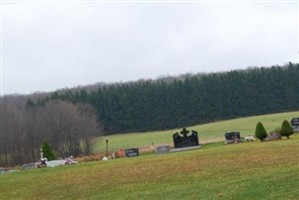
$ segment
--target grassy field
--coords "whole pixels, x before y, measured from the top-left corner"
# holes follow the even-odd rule
[[[283,120],[290,120],[295,117],[299,117],[299,111],[291,112],[275,114],[250,117],[217,122],[193,126],[187,128],[198,132],[199,136],[200,143],[207,143],[220,141],[224,141],[224,133],[227,131],[237,131],[241,132],[241,136],[254,135],[257,122],[262,122],[267,131],[271,131],[281,126]],[[117,151],[119,148],[140,147],[149,147],[153,142],[155,145],[162,144],[172,144],[172,135],[176,132],[180,131],[182,129],[173,129],[175,130],[164,131],[160,131],[141,133],[136,133],[122,134],[107,136],[109,140],[109,150]],[[98,152],[105,151],[105,140],[106,136],[98,138],[94,140],[93,151]]]
[[[29,199],[86,199],[90,200],[107,199],[115,200],[120,199],[136,200],[145,199],[167,199],[171,200],[209,199],[271,199],[292,200],[299,199],[299,191],[298,187],[299,179],[299,134],[297,133],[286,139],[269,142],[252,142],[237,144],[225,145],[221,142],[203,145],[201,149],[158,155],[149,155],[132,158],[124,158],[106,161],[83,163],[76,165],[51,168],[35,169],[7,174],[0,174],[0,199],[10,199],[14,200]]]

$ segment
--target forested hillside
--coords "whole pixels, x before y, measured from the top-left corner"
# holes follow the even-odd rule
[[[13,165],[35,161],[39,158],[41,143],[48,142],[59,156],[90,154],[91,137],[102,135],[102,133],[108,134],[170,129],[219,120],[271,113],[299,110],[299,64],[290,63],[284,66],[276,66],[265,68],[253,68],[220,73],[202,74],[188,74],[175,77],[166,77],[155,80],[142,80],[134,82],[111,84],[103,84],[62,90],[51,93],[38,93],[26,96],[14,95],[1,97],[0,118],[0,165]]]
[[[171,77],[155,80],[145,80],[134,82],[118,84],[103,85],[96,90],[90,91],[86,88],[78,91],[74,91],[54,92],[48,97],[38,101],[34,104],[41,105],[50,100],[57,99],[70,101],[74,103],[81,102],[90,104],[96,107],[98,119],[101,123],[106,134],[121,133],[139,131],[160,130],[185,126],[218,120],[286,111],[291,111],[299,108],[299,64],[290,63],[284,66],[274,66],[266,68],[250,68],[246,70],[238,70],[227,72],[195,75],[189,74],[181,76],[175,78]]]

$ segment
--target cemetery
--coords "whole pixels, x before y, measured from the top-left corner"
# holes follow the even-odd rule
[[[280,189],[275,184],[277,180],[284,183],[285,190],[290,191],[287,195],[292,199],[296,193],[293,189],[296,177],[293,173],[299,168],[295,164],[298,157],[293,153],[298,147],[299,134],[292,135],[290,140],[283,138],[274,131],[270,131],[265,141],[272,139],[277,142],[258,142],[252,132],[247,132],[240,128],[234,129],[239,131],[226,132],[223,139],[223,132],[219,131],[220,140],[210,143],[204,143],[206,132],[192,127],[173,130],[167,135],[168,143],[147,141],[149,143],[148,148],[135,143],[115,149],[113,137],[109,138],[110,144],[105,145],[106,141],[104,137],[104,147],[93,162],[84,164],[78,159],[81,164],[71,167],[53,167],[57,166],[65,166],[67,162],[77,163],[77,159],[69,158],[46,161],[47,167],[36,169],[36,163],[23,164],[20,169],[28,172],[11,177],[8,172],[17,172],[18,170],[0,168],[0,178],[8,185],[5,189],[11,191],[13,187],[8,183],[12,182],[16,185],[27,184],[26,190],[36,191],[35,185],[47,185],[50,181],[68,190],[46,190],[53,187],[38,188],[44,193],[48,193],[50,199],[61,199],[67,197],[71,199],[120,199],[138,199],[142,197],[146,199],[152,199],[152,194],[157,194],[156,198],[163,199],[166,190],[168,199],[191,199],[196,196],[201,199],[212,198],[226,198],[237,197],[238,192],[248,190],[253,191],[266,200],[268,195],[272,194],[273,199],[278,199],[280,193],[274,192]],[[272,192],[265,193],[255,188],[264,186],[260,183],[260,176],[264,177]],[[35,199],[29,195],[37,193],[27,193],[19,186],[23,199]],[[31,184],[34,177],[47,173],[47,180],[38,179],[35,184]],[[13,193],[8,193],[0,189],[6,199],[14,199]],[[229,144],[240,143],[240,141],[254,141],[237,145],[223,145],[223,140]],[[277,173],[280,169],[282,162],[289,166],[283,169],[285,173]],[[182,189],[190,192],[185,196],[180,196]],[[265,171],[259,172],[259,165],[267,167]],[[100,162],[103,157],[107,158],[108,162]],[[246,187],[238,182],[241,177]],[[273,176],[274,183],[266,179]],[[16,178],[22,175],[22,181]],[[86,183],[80,187],[77,183]],[[45,156],[41,154],[40,162]],[[151,191],[150,195],[143,191]],[[233,190],[237,185],[239,190]],[[237,167],[239,170],[230,170]],[[262,154],[258,149],[263,149]],[[167,190],[174,187],[174,190]],[[242,135],[246,135],[243,140]],[[72,177],[71,179],[62,177]]]
[[[182,151],[200,149],[202,146],[199,141],[198,132],[194,130],[189,130],[186,128],[182,128],[182,129],[172,134],[172,143],[168,144],[161,145],[152,143],[152,145],[148,149],[135,147],[127,148],[121,148],[116,151],[114,150],[108,151],[108,138],[105,139],[106,143],[106,153],[99,157],[95,160],[109,160],[117,158],[122,158],[126,157],[129,158],[134,157],[138,157],[149,152],[158,155],[172,153]],[[41,151],[41,159],[34,163],[29,163],[21,165],[20,169],[24,170],[29,169],[39,168],[46,167],[53,167],[73,164],[77,164],[79,162],[70,157],[64,159],[52,160],[48,161],[45,157],[44,159]],[[224,144],[232,144],[249,141],[254,141],[257,139],[252,135],[248,135],[242,138],[239,131],[233,131],[229,132],[225,132],[224,137]],[[275,131],[269,132],[264,140],[265,141],[279,140],[281,137],[279,130]],[[292,126],[294,130],[298,132],[299,122],[299,118],[292,118],[290,121]],[[2,167],[1,173],[8,171],[13,172],[17,170],[6,170]]]
[[[225,146],[221,143],[212,145],[206,144],[203,149],[188,151],[181,153],[170,153],[119,159],[106,162],[94,162],[83,164],[79,164],[70,168],[66,167],[43,168],[38,170],[30,170],[25,173],[18,173],[15,177],[8,174],[1,174],[1,179],[5,184],[5,189],[0,189],[4,199],[34,199],[33,195],[37,195],[36,188],[47,196],[43,199],[138,199],[142,197],[148,199],[156,198],[161,199],[167,195],[168,199],[190,199],[197,196],[199,199],[220,198],[224,199],[234,197],[239,198],[243,191],[251,191],[260,198],[267,199],[269,195],[275,199],[279,199],[280,195],[286,195],[292,199],[296,199],[296,190],[294,190],[298,176],[294,172],[298,170],[295,153],[290,154],[297,149],[298,135],[292,140],[280,140],[274,143],[251,142],[238,145]],[[17,187],[22,198],[10,191]],[[269,192],[256,189],[266,187],[262,184],[268,184]],[[282,188],[288,193],[275,192],[281,191],[281,185],[277,181],[285,183]],[[168,147],[161,145],[156,146],[161,146],[162,152],[167,151]],[[282,163],[287,166],[281,174]],[[268,170],[260,170],[260,166],[264,166]],[[182,195],[183,190],[189,192]],[[252,195],[244,197],[248,200]],[[47,178],[35,178],[38,177],[45,177],[45,173]],[[265,179],[260,181],[261,176]],[[259,148],[263,149],[261,154]],[[281,147],[285,151],[280,151]],[[289,152],[287,156],[284,152]]]
[[[202,146],[199,141],[198,132],[194,130],[189,130],[186,128],[182,128],[182,129],[172,134],[172,143],[168,144],[161,145],[157,144],[157,145],[152,144],[149,148],[139,148],[135,147],[127,148],[121,148],[116,151],[114,150],[108,151],[108,138],[105,139],[106,143],[106,150],[104,154],[99,154],[98,158],[90,160],[109,160],[117,158],[121,158],[128,157],[126,158],[136,157],[140,156],[140,152],[142,155],[151,152],[157,155],[165,154],[183,151],[189,150],[193,150],[201,148]],[[73,164],[77,164],[79,162],[70,157],[64,159],[52,160],[48,161],[47,158],[43,158],[43,154],[41,151],[41,159],[34,163],[29,163],[21,165],[22,170],[38,168],[47,167],[53,167]],[[251,141],[255,141],[257,139],[252,135],[248,135],[242,138],[239,131],[233,131],[229,132],[225,132],[224,137],[224,144],[232,144]],[[279,130],[277,131],[273,131],[268,133],[264,141],[269,141],[281,139],[281,136]],[[295,131],[299,128],[299,118],[291,118],[291,125]],[[8,170],[3,169],[0,171],[3,173]]]
[[[108,151],[108,148],[106,148],[106,154],[102,156],[99,160],[109,160],[111,159],[127,157],[127,158],[140,156],[140,151],[143,153],[153,152],[157,155],[170,153],[172,152],[176,152],[189,150],[196,149],[200,148],[201,146],[199,143],[198,133],[196,131],[192,130],[190,131],[185,128],[184,128],[179,132],[174,133],[172,138],[173,140],[173,145],[159,145],[155,146],[152,142],[152,145],[148,148],[140,148],[142,149],[136,148],[129,148],[125,149],[121,148],[117,151],[116,152],[112,151]]]

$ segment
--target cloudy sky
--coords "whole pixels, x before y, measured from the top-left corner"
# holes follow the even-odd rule
[[[140,79],[156,78],[167,75],[177,75],[185,73],[213,72],[237,69],[244,69],[251,66],[261,66],[282,65],[288,62],[299,62],[299,3],[295,1],[281,2],[266,1],[260,2],[225,1],[203,2],[156,2],[120,1],[114,2],[52,1],[18,1],[2,0],[1,5],[1,95],[12,94],[28,94],[38,91],[53,91],[57,89],[73,87],[101,82],[105,83],[132,81]]]

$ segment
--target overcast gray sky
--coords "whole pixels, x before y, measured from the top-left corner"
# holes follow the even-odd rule
[[[232,2],[166,2],[162,3],[154,2],[95,2],[65,1],[61,2],[39,1],[24,1],[20,3],[2,0],[1,11],[2,29],[1,94],[28,94],[38,91],[53,91],[57,89],[73,87],[101,82],[122,82],[141,79],[156,78],[160,76],[190,73],[226,71],[237,69],[244,69],[251,66],[263,66],[280,65],[290,62],[299,62],[299,3],[294,1],[284,2]]]

